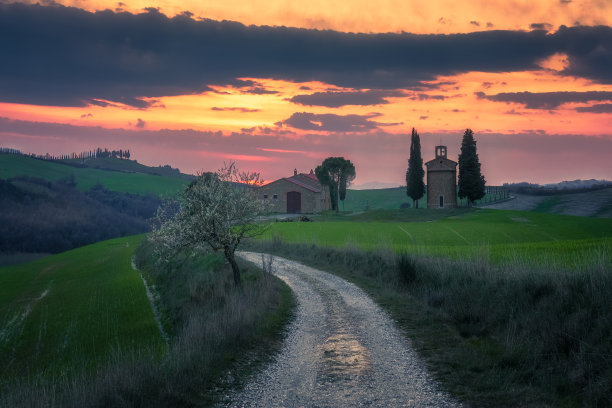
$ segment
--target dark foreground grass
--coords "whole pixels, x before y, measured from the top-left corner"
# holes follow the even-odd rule
[[[138,250],[138,264],[158,295],[156,303],[162,311],[163,325],[171,333],[169,343],[160,351],[158,347],[117,348],[106,354],[106,358],[95,367],[82,368],[76,363],[68,370],[49,376],[42,375],[23,377],[16,375],[0,384],[0,406],[66,407],[186,407],[211,405],[221,398],[226,388],[240,386],[249,373],[280,344],[283,328],[290,318],[293,308],[293,298],[288,287],[279,280],[255,268],[243,265],[243,284],[241,288],[234,288],[229,268],[217,254],[184,254],[165,264],[156,259],[150,245],[145,243]],[[124,315],[109,316],[109,321],[122,321]],[[116,303],[130,302],[129,296],[115,299]],[[75,353],[74,349],[66,349],[64,353]],[[64,296],[68,300],[72,297],[68,291]],[[92,291],[83,290],[84,297]],[[142,312],[134,311],[135,318]]]
[[[358,284],[389,312],[404,331],[436,377],[455,397],[471,405],[481,407],[554,406],[571,407],[586,406],[599,407],[612,406],[612,296],[612,278],[606,253],[574,270],[534,267],[532,263],[517,263],[494,266],[484,259],[456,261],[416,254],[400,254],[385,250],[365,251],[356,247],[333,248],[283,242],[277,239],[250,243],[253,249],[269,252],[295,259],[316,267],[336,273]]]

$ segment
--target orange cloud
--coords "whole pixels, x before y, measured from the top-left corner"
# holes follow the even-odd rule
[[[572,26],[577,22],[583,25],[612,25],[612,3],[600,0],[562,1],[540,0],[476,0],[460,2],[455,0],[413,1],[379,0],[375,2],[367,1],[344,1],[310,0],[307,8],[301,3],[290,0],[226,0],[222,2],[211,0],[126,0],[119,6],[117,0],[100,0],[89,2],[78,0],[57,0],[58,3],[86,9],[90,11],[108,9],[122,11],[139,12],[148,7],[159,8],[161,12],[173,16],[189,11],[196,18],[238,21],[248,25],[290,26],[295,27],[337,30],[347,32],[395,32],[430,33],[462,33],[490,29],[530,30],[532,25],[556,28],[561,25]],[[38,0],[28,0],[29,4]]]

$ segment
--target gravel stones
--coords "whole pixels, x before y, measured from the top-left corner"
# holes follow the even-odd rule
[[[287,283],[295,294],[298,304],[295,318],[290,325],[283,347],[273,361],[254,376],[241,392],[231,396],[227,406],[238,407],[448,407],[461,406],[438,388],[409,344],[384,311],[356,286],[334,275],[275,256],[274,263],[276,275]],[[238,255],[254,263],[261,263],[261,254],[242,252]]]

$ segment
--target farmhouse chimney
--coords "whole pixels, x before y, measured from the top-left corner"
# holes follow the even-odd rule
[[[297,176],[298,172],[297,173],[297,169],[294,169],[294,176]]]

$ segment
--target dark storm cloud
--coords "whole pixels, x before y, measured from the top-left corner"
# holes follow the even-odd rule
[[[93,13],[70,7],[15,4],[1,4],[0,12],[0,101],[67,106],[82,106],[104,100],[143,109],[151,104],[142,98],[198,93],[211,90],[208,85],[234,85],[242,77],[283,79],[301,82],[316,80],[343,87],[358,89],[386,89],[418,87],[440,75],[451,75],[467,71],[502,72],[537,69],[539,60],[555,53],[567,53],[569,65],[564,74],[575,75],[605,83],[612,83],[612,29],[608,27],[561,27],[554,35],[541,31],[487,31],[453,35],[379,34],[360,34],[281,27],[256,27],[228,21],[194,20],[188,13],[169,18],[152,8],[140,15],[107,10]],[[256,87],[244,92],[266,92]]]
[[[287,119],[276,124],[280,126],[283,125],[303,130],[329,131],[332,132],[363,132],[378,129],[382,126],[387,126],[396,125],[400,123],[382,123],[371,120],[373,118],[379,116],[379,114],[360,115],[352,114],[346,115],[324,114],[317,114],[305,112],[296,112]]]
[[[598,113],[612,113],[612,104],[608,103],[606,104],[596,104],[592,106],[586,107],[578,107],[575,109],[577,112]]]
[[[388,104],[387,97],[401,97],[405,94],[399,90],[368,90],[366,91],[336,91],[318,92],[306,95],[297,95],[289,99],[292,103],[310,106],[340,107],[350,105],[358,105],[362,106]]]
[[[585,92],[567,91],[553,92],[538,93],[526,92],[500,93],[493,95],[487,95],[483,92],[477,92],[475,93],[478,98],[485,99],[493,101],[511,103],[518,103],[522,104],[529,109],[555,109],[563,104],[572,102],[577,103],[585,103],[591,101],[605,101],[612,100],[612,92],[606,91],[589,91]]]

